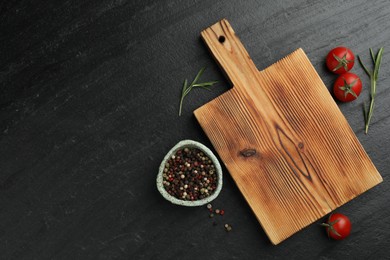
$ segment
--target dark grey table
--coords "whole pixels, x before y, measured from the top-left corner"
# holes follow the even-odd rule
[[[390,93],[390,1],[272,1],[142,1],[108,0],[104,1],[1,1],[0,6],[0,259],[385,259],[390,257],[389,157]],[[363,79],[364,89],[358,101],[338,105],[385,180],[382,183],[337,210],[350,217],[354,227],[351,236],[342,242],[329,241],[318,221],[277,246],[271,244],[224,167],[224,189],[212,205],[225,210],[225,215],[210,219],[206,207],[186,208],[170,204],[161,197],[155,186],[155,179],[160,162],[168,150],[181,139],[193,139],[213,148],[192,114],[193,110],[228,90],[230,86],[200,39],[200,31],[223,18],[228,19],[259,68],[264,68],[301,46],[330,90],[335,77],[324,67],[324,58],[330,49],[339,45],[347,46],[369,63],[369,48],[385,47],[374,116],[369,134],[365,136],[362,104],[369,100],[369,80],[358,64],[352,70]],[[178,105],[183,79],[192,79],[202,66],[208,67],[202,79],[219,81],[212,91],[194,90],[185,100],[182,117],[178,117]],[[225,222],[233,227],[231,232],[224,231]]]

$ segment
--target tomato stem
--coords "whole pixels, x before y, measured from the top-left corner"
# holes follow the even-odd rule
[[[334,59],[336,59],[338,63],[338,65],[332,70],[335,71],[336,71],[342,67],[346,70],[344,71],[348,71],[348,63],[352,62],[354,60],[347,60],[346,55],[347,57],[347,50],[346,52],[342,58],[338,57],[337,55],[333,54]]]
[[[332,222],[328,223],[321,223],[321,226],[323,226],[327,228],[327,233],[328,237],[330,236],[330,232],[331,232],[340,237],[342,236],[335,230],[334,225],[335,224],[341,219],[337,219]]]

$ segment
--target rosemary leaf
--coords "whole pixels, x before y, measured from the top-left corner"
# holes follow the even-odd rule
[[[374,54],[372,48],[369,48],[370,54],[374,65],[375,65],[376,59]]]
[[[192,87],[194,84],[196,84],[196,83],[199,79],[205,70],[205,67],[202,67],[196,76],[191,84]]]
[[[376,58],[374,72],[374,79],[376,80],[378,79],[378,75],[380,70],[380,68],[383,52],[383,46],[379,51]]]
[[[181,95],[179,107],[179,116],[181,116],[182,112],[182,108],[184,99],[194,88],[198,88],[205,89],[210,91],[212,89],[208,88],[210,87],[217,83],[219,81],[212,81],[208,82],[198,83],[198,81],[202,75],[205,70],[205,67],[201,68],[190,85],[188,85],[188,82],[186,78],[184,82]]]
[[[367,68],[363,63],[361,60],[360,56],[358,56],[358,59],[360,64],[368,76],[371,77],[371,74]]]
[[[369,127],[372,118],[375,105],[376,89],[377,82],[381,64],[383,53],[383,48],[384,47],[380,48],[375,58],[372,48],[368,49],[370,50],[370,55],[374,63],[374,67],[373,71],[369,71],[365,65],[364,65],[359,56],[358,57],[359,62],[364,70],[370,78],[370,82],[371,86],[370,91],[370,103],[368,107],[368,111],[365,104],[363,106],[364,111],[365,127],[365,132],[367,135]]]
[[[183,84],[182,95],[184,95],[184,93],[185,93],[187,89],[187,85],[188,83],[187,79],[185,79]]]
[[[219,81],[210,81],[212,82],[199,83],[193,84],[193,87],[204,87],[211,86],[217,83]]]
[[[188,83],[187,79],[185,79],[183,85],[182,93],[180,101],[179,110],[179,117],[181,114],[182,110],[182,106],[184,98],[189,92],[188,89]]]

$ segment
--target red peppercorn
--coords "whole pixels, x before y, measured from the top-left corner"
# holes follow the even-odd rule
[[[224,210],[220,210],[220,214],[219,212],[220,215],[224,215],[225,211],[224,213]]]

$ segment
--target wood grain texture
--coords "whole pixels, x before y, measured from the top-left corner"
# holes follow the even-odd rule
[[[223,20],[200,33],[218,63],[227,75],[234,87],[222,95],[196,110],[194,114],[220,156],[243,195],[273,244],[278,244],[296,232],[372,187],[381,182],[382,178],[366,153],[303,50],[299,49],[266,69],[259,72],[227,20]]]

